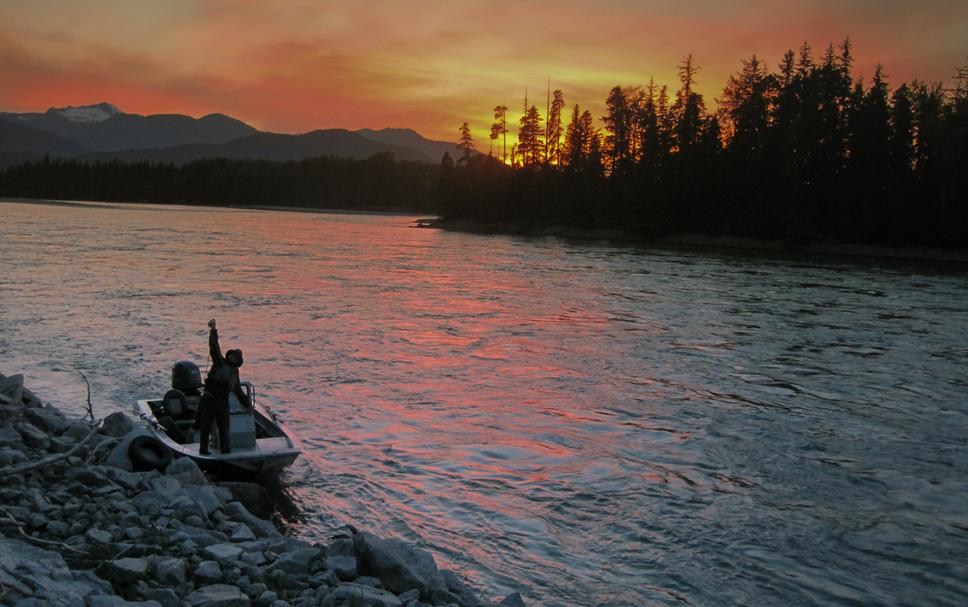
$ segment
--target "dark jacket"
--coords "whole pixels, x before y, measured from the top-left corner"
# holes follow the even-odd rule
[[[209,343],[212,366],[207,375],[204,385],[205,394],[211,397],[217,405],[227,406],[229,393],[234,393],[242,405],[248,409],[251,405],[248,398],[240,383],[238,368],[228,363],[223,356],[219,345],[217,331],[214,327],[210,332]]]

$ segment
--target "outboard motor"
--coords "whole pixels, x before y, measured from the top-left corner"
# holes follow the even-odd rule
[[[201,376],[199,368],[195,363],[188,361],[179,361],[172,367],[171,382],[172,388],[180,391],[187,396],[197,396],[202,385]]]

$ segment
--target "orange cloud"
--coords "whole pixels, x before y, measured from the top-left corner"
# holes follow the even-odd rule
[[[613,85],[644,84],[652,74],[659,83],[675,84],[675,65],[691,51],[701,64],[700,89],[712,100],[741,59],[755,52],[774,66],[785,49],[810,39],[819,55],[827,43],[851,35],[856,44],[857,74],[870,74],[876,61],[884,63],[892,82],[947,79],[968,53],[968,4],[960,0],[924,0],[915,7],[899,0],[819,0],[812,2],[743,0],[736,2],[662,0],[646,3],[630,0],[607,0],[598,3],[521,1],[505,7],[482,1],[331,1],[291,0],[269,3],[223,0],[134,3],[103,0],[91,2],[12,2],[0,7],[0,109],[43,111],[47,106],[109,101],[130,112],[228,113],[267,131],[300,132],[316,128],[410,126],[434,138],[455,139],[458,124],[468,119],[480,147],[486,149],[491,107],[504,102],[517,112],[526,85],[539,106],[543,106],[547,78],[564,91],[569,105],[578,102],[600,116],[606,91]]]

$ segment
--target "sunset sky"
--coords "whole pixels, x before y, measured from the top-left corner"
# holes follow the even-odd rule
[[[509,2],[405,0],[372,2],[361,0],[249,2],[239,0],[89,1],[4,0],[0,7],[0,111],[42,111],[51,106],[77,105],[108,101],[131,113],[226,113],[267,131],[302,132],[317,128],[410,127],[436,139],[456,139],[460,121],[469,120],[479,148],[487,149],[492,106],[502,102],[517,111],[526,85],[543,113],[548,76],[553,87],[563,89],[567,103],[588,105],[598,118],[609,87],[645,83],[652,74],[659,83],[675,84],[675,65],[690,51],[702,66],[698,81],[710,104],[743,57],[756,53],[773,68],[785,50],[809,39],[819,56],[828,42],[839,43],[847,34],[855,41],[856,73],[869,76],[876,62],[884,63],[891,84],[914,79],[947,81],[968,59],[968,0],[860,0],[766,1],[672,0],[526,1]]]

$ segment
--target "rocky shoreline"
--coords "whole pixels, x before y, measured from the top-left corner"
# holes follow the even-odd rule
[[[238,607],[294,607],[311,606],[334,607],[522,607],[524,602],[516,592],[497,603],[487,602],[451,571],[438,569],[431,554],[396,539],[385,539],[349,526],[335,533],[326,544],[313,544],[281,534],[272,523],[253,515],[249,507],[260,491],[248,483],[214,483],[188,458],[175,459],[165,470],[135,471],[126,455],[127,443],[143,431],[122,413],[115,413],[100,421],[71,419],[24,387],[22,376],[0,377],[0,604],[21,607]]]

